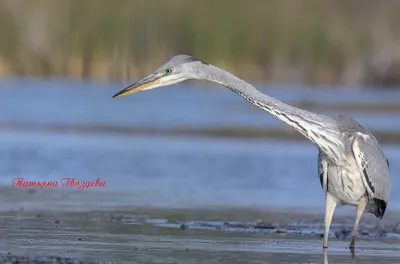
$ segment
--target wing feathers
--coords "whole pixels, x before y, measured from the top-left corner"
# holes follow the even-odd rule
[[[370,197],[380,199],[386,201],[388,200],[390,193],[390,179],[388,162],[375,138],[365,134],[359,133],[353,142],[352,147],[353,154],[357,164],[363,176],[363,181],[364,185],[367,190]]]

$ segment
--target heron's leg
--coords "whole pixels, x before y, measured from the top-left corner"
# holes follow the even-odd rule
[[[365,208],[368,201],[368,197],[367,196],[363,196],[357,205],[356,210],[356,217],[354,226],[353,233],[350,245],[350,249],[354,249],[355,241],[359,224],[359,222],[363,213]]]
[[[325,247],[323,251],[324,257],[324,264],[329,264],[328,259],[327,249]]]
[[[325,215],[325,231],[324,235],[323,248],[327,248],[328,239],[329,235],[329,231],[332,219],[337,203],[335,199],[328,193],[330,192],[326,192],[326,196]]]
[[[354,249],[351,250],[352,260],[352,264],[356,264],[357,263],[355,254]]]

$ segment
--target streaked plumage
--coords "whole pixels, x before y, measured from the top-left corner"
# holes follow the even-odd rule
[[[345,148],[345,166],[338,166],[326,159],[320,151],[319,156],[319,175],[322,187],[326,191],[330,192],[333,196],[337,198],[338,203],[356,205],[360,197],[366,193],[373,199],[369,199],[366,209],[367,211],[376,215],[377,217],[382,218],[386,209],[386,201],[388,201],[390,194],[389,164],[379,144],[374,136],[367,130],[354,120],[343,116],[336,117],[339,131],[342,131]],[[329,180],[325,177],[329,175]]]
[[[327,247],[330,224],[337,204],[356,205],[356,218],[350,247],[353,248],[360,218],[365,209],[379,218],[383,218],[390,195],[390,182],[389,163],[375,137],[366,129],[353,119],[342,116],[330,116],[318,114],[294,107],[262,93],[250,84],[219,68],[194,57],[186,55],[177,55],[158,68],[154,73],[118,92],[114,97],[123,96],[137,91],[171,85],[189,79],[202,79],[217,83],[226,87],[238,94],[246,100],[274,116],[292,127],[312,142],[319,149],[318,162],[318,173],[322,187],[326,194],[325,229],[325,234],[323,246]]]

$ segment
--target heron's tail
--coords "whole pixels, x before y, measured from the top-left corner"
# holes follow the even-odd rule
[[[375,198],[371,199],[370,199],[367,205],[367,208],[368,212],[373,214],[378,218],[382,219],[385,213],[387,205],[387,202],[383,200]]]

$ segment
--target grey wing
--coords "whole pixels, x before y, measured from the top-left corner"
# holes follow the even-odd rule
[[[352,144],[352,150],[357,164],[361,172],[364,185],[367,190],[370,197],[382,200],[388,202],[391,188],[390,183],[390,178],[389,163],[377,141],[373,136],[361,133],[358,133]]]

